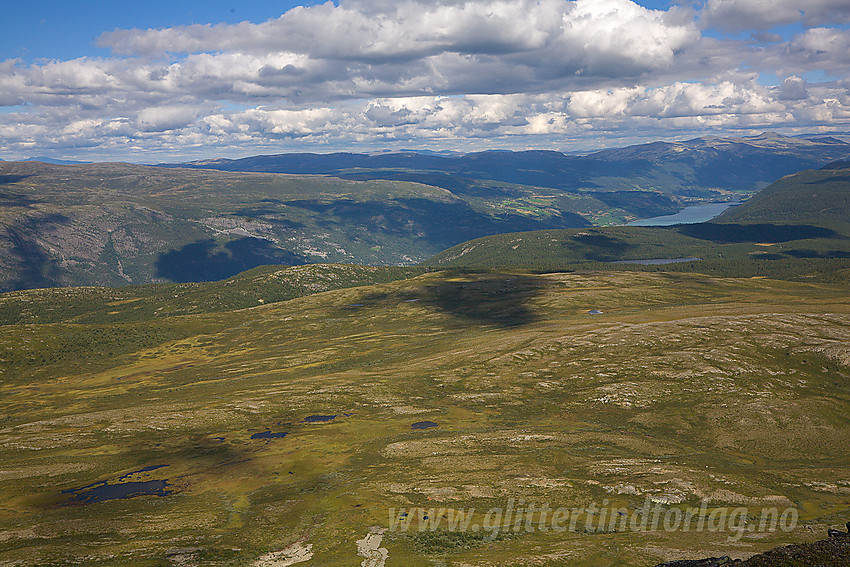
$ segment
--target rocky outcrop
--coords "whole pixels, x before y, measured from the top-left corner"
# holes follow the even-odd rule
[[[728,557],[712,558],[697,560],[681,560],[663,563],[655,567],[786,567],[790,566],[801,567],[845,567],[850,566],[850,521],[847,532],[832,529],[828,530],[829,539],[810,543],[793,545],[777,548],[751,557],[745,560],[734,560]]]

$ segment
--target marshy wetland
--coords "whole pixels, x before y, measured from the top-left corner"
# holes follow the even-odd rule
[[[387,566],[586,565],[650,566],[665,560],[724,555],[741,558],[780,545],[818,539],[850,518],[850,415],[850,297],[845,286],[677,273],[607,272],[536,274],[521,272],[436,272],[378,285],[334,290],[240,309],[215,309],[206,297],[179,314],[163,315],[106,291],[65,312],[63,298],[75,290],[43,290],[0,295],[0,311],[16,315],[0,327],[0,565],[288,565],[294,556],[305,565],[357,565],[359,544],[371,528],[388,528],[391,509],[476,509],[478,514],[511,500],[580,508],[596,501],[635,511],[647,500],[695,506],[796,509],[800,517],[793,531],[752,532],[732,541],[725,532],[540,531],[501,534],[401,531],[382,532]],[[591,307],[605,315],[588,317]]]

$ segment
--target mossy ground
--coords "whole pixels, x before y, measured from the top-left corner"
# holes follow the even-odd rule
[[[735,543],[728,532],[544,532],[504,534],[493,542],[479,536],[387,532],[383,544],[390,554],[386,565],[652,565],[664,559],[724,555],[743,557],[782,544],[820,539],[828,526],[841,526],[850,514],[850,417],[850,305],[846,287],[755,279],[726,279],[693,274],[612,273],[560,274],[438,272],[378,285],[336,290],[249,308],[160,316],[135,306],[158,298],[129,302],[105,294],[85,308],[0,326],[0,538],[0,565],[246,565],[297,540],[313,544],[314,558],[307,565],[359,564],[355,544],[371,526],[388,526],[390,508],[476,508],[477,518],[512,499],[576,508],[595,502],[636,510],[648,496],[695,506],[708,497],[712,506],[797,507],[801,522],[793,532],[748,533]],[[94,484],[167,480],[171,494],[95,502],[75,501],[67,491]],[[51,292],[57,303],[73,289],[6,294],[4,302],[30,302]],[[119,322],[86,321],[86,312],[105,313],[120,310]],[[284,438],[251,439],[262,431],[287,432]],[[412,422],[437,421],[438,427],[414,431]],[[338,416],[330,422],[305,422],[315,414]]]

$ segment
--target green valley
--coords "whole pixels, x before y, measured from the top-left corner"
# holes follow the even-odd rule
[[[405,181],[352,181],[334,177],[167,169],[126,164],[53,165],[30,162],[0,162],[0,290],[41,287],[220,280],[256,266],[275,264],[295,265],[320,262],[343,262],[378,265],[411,265],[454,244],[480,236],[508,231],[589,226],[591,222],[569,208],[573,202],[608,210],[601,202],[589,198],[569,200],[565,207],[535,188],[521,188],[489,197],[456,195],[446,189]]]

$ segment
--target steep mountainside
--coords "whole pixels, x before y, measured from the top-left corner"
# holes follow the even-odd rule
[[[416,263],[447,247],[475,237],[509,231],[588,226],[591,221],[561,205],[557,197],[525,189],[482,197],[457,195],[445,189],[404,181],[355,181],[323,176],[302,176],[157,168],[125,164],[51,165],[34,162],[3,162],[0,166],[0,290],[67,285],[125,285],[129,283],[218,280],[259,265],[337,262],[395,265]],[[580,202],[590,210],[608,211],[602,202],[589,198]]]

